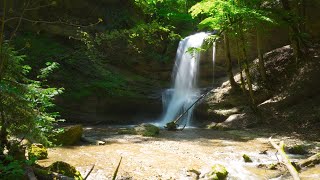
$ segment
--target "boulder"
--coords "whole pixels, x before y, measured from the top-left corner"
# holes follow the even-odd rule
[[[228,172],[224,166],[219,164],[214,164],[216,165],[213,165],[210,172],[205,175],[205,179],[210,180],[225,180],[228,174]]]
[[[48,155],[47,149],[41,144],[37,144],[35,143],[33,144],[32,144],[28,150],[28,153],[29,159],[34,158],[36,158],[38,160],[46,159]]]
[[[48,167],[48,170],[54,172],[64,175],[68,177],[74,178],[76,180],[82,180],[83,178],[80,173],[81,172],[77,171],[75,167],[65,162],[61,161],[56,161]]]
[[[157,136],[160,132],[159,126],[158,128],[157,126],[150,124],[146,124],[144,123],[134,128],[135,132],[139,135],[152,137]]]
[[[73,145],[80,141],[81,138],[83,133],[83,129],[82,125],[71,125],[73,126],[68,126],[63,128],[63,132],[55,136],[53,142],[56,144],[68,146],[69,145]]]
[[[228,117],[224,122],[218,123],[221,125],[218,125],[229,129],[241,129],[253,127],[254,125],[258,123],[258,119],[253,116],[249,115],[251,114],[241,113],[243,114],[233,114]]]
[[[289,147],[285,148],[288,153],[292,154],[296,154],[303,155],[308,153],[308,151],[307,151],[305,146],[301,145],[296,145]]]
[[[169,131],[176,131],[178,127],[178,126],[179,125],[174,122],[170,122],[166,124],[165,128]]]
[[[252,160],[248,155],[244,154],[242,155],[244,156],[242,156],[245,162],[254,162]]]

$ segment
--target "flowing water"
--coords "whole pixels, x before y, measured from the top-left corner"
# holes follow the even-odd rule
[[[174,120],[192,105],[200,95],[200,91],[197,85],[198,74],[200,57],[201,52],[196,49],[200,49],[206,37],[210,36],[210,33],[201,32],[193,35],[189,36],[184,39],[180,41],[172,74],[173,82],[173,88],[164,91],[162,97],[164,112],[160,125],[164,125],[169,122]],[[192,116],[193,108],[191,108],[181,119],[180,123],[190,126],[190,120]],[[213,54],[213,59],[215,57]],[[215,53],[215,50],[212,52]]]
[[[229,172],[227,180],[262,180],[275,178],[277,180],[290,180],[291,176],[281,176],[281,171],[262,169],[255,167],[260,164],[278,163],[276,152],[267,139],[272,135],[261,131],[250,131],[217,131],[197,128],[176,132],[161,130],[159,137],[145,137],[134,135],[120,135],[116,133],[118,128],[110,127],[88,127],[84,129],[84,135],[89,138],[105,141],[107,145],[85,145],[50,148],[48,152],[48,159],[38,161],[42,165],[47,166],[56,161],[64,161],[74,166],[85,176],[94,163],[95,167],[88,180],[106,180],[111,179],[121,156],[123,159],[119,171],[117,179],[126,180],[174,180],[197,180],[192,175],[189,170],[196,170],[203,174],[209,171],[211,166],[215,164],[221,164],[225,166]],[[320,165],[310,169],[304,170],[300,173],[302,180],[315,180],[320,179]],[[291,141],[296,144],[296,137],[286,137],[274,136],[274,141],[285,140],[286,144]],[[243,153],[249,155],[253,161],[252,163],[245,163],[242,158]],[[297,159],[302,157],[295,157],[289,156],[290,158]],[[267,150],[266,154],[259,153]],[[320,145],[319,141],[316,146]]]

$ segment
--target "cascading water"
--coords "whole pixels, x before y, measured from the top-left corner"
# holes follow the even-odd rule
[[[173,82],[173,88],[165,90],[162,95],[163,106],[164,110],[164,114],[160,124],[164,125],[169,122],[174,120],[188,108],[196,101],[200,94],[200,90],[197,86],[197,78],[199,66],[200,56],[200,52],[196,51],[187,51],[191,48],[200,48],[204,41],[204,39],[210,35],[210,33],[201,32],[187,37],[180,41],[179,46],[177,50],[176,58],[172,74]],[[192,108],[181,118],[181,122],[185,123],[188,127],[190,124],[190,120],[192,116],[193,108]]]

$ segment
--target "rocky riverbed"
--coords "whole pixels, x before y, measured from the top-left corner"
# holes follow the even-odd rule
[[[119,171],[117,179],[196,179],[199,172],[199,178],[209,171],[211,166],[215,164],[223,164],[229,172],[228,179],[286,179],[290,179],[289,174],[282,176],[283,170],[270,170],[256,167],[260,164],[266,164],[277,163],[280,157],[267,140],[271,135],[275,141],[284,140],[285,144],[304,144],[307,148],[310,154],[315,153],[320,151],[320,142],[302,140],[293,135],[286,136],[282,135],[272,134],[262,130],[239,131],[239,130],[222,131],[194,128],[189,128],[182,131],[177,131],[173,132],[161,130],[159,137],[145,137],[137,135],[118,135],[119,127],[84,127],[84,135],[89,138],[107,142],[103,145],[92,145],[83,143],[76,146],[60,147],[50,148],[48,159],[39,161],[41,165],[47,166],[56,161],[64,161],[73,165],[85,176],[94,163],[95,167],[88,179],[111,179],[118,163],[121,157],[123,158]],[[320,166],[319,166],[300,171],[301,179],[320,179]],[[251,163],[245,163],[242,157],[245,153],[254,161]],[[289,155],[290,158],[297,161],[308,156]]]

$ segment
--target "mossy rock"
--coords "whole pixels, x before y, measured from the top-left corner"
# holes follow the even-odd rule
[[[211,171],[206,175],[206,179],[211,180],[225,180],[228,174],[228,172],[224,166],[219,164],[215,164],[214,166],[213,164]]]
[[[53,172],[57,172],[58,173],[66,176],[69,177],[73,178],[77,180],[81,180],[84,178],[80,175],[82,174],[78,171],[77,171],[75,167],[65,162],[61,161],[56,161],[48,167],[48,170]]]
[[[117,133],[120,134],[127,134],[136,135],[137,134],[134,128],[120,128]]]
[[[170,122],[166,124],[165,128],[169,131],[176,131],[178,126],[175,122]]]
[[[295,145],[291,147],[289,147],[287,148],[287,152],[291,154],[296,154],[303,155],[308,153],[306,149],[305,150],[305,146],[301,145]]]
[[[48,155],[48,152],[46,148],[41,144],[32,144],[28,150],[28,153],[29,159],[34,158],[36,158],[38,160],[46,159]]]
[[[248,155],[244,154],[242,155],[244,156],[242,156],[245,162],[254,162],[252,160]]]
[[[73,126],[68,126],[63,128],[63,132],[55,136],[53,141],[55,144],[68,146],[69,145],[73,145],[79,142],[81,138],[83,133],[83,129],[82,125],[71,125]]]
[[[133,129],[135,130],[136,134],[144,136],[153,137],[159,135],[160,131],[160,130],[157,126],[150,124],[142,124],[138,126]]]

